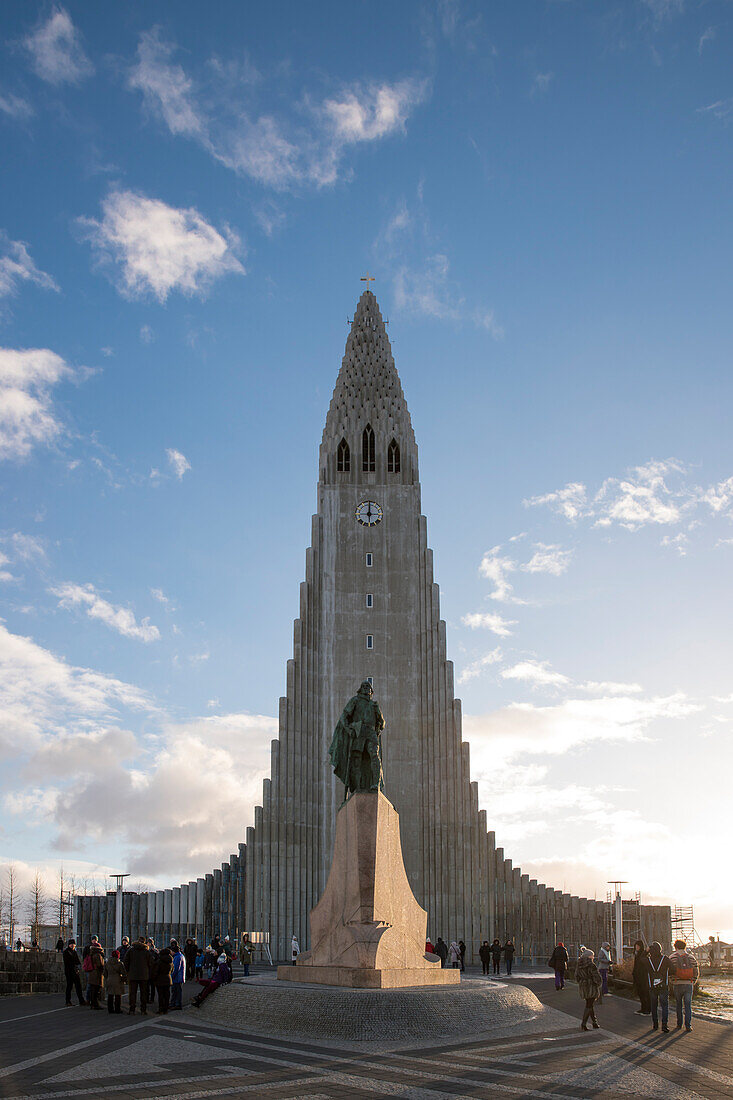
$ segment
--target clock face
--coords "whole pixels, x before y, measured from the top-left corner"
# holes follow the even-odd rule
[[[383,510],[378,504],[372,501],[363,501],[357,507],[355,513],[355,517],[359,523],[365,526],[373,526],[379,523],[383,517]]]

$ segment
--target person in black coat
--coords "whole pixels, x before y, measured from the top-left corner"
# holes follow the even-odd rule
[[[504,946],[503,951],[505,958],[506,970],[507,976],[511,976],[514,956],[515,954],[515,947],[512,940],[508,939]]]
[[[193,981],[195,977],[195,973],[196,959],[198,951],[198,946],[194,939],[189,936],[186,941],[183,951],[186,964],[186,981]]]
[[[648,953],[642,940],[637,940],[634,945],[633,978],[633,984],[640,1001],[640,1007],[635,1014],[646,1015],[651,1015],[650,990],[648,972]]]
[[[554,949],[549,961],[549,965],[555,970],[555,986],[556,990],[564,989],[565,984],[564,980],[569,958],[568,953],[562,942],[559,942]]]
[[[77,952],[75,940],[71,939],[62,954],[66,983],[66,1006],[72,1006],[71,992],[73,987],[76,993],[79,1005],[86,1007],[79,974],[81,966],[81,961]]]
[[[466,946],[465,942],[461,938],[458,943],[460,954],[460,967],[461,971],[465,971],[465,958]]]
[[[500,965],[502,950],[501,944],[499,939],[495,938],[491,945],[491,952],[493,967],[493,974],[500,974]]]
[[[446,962],[448,955],[448,947],[442,937],[438,937],[435,947],[435,952],[439,957],[441,961],[441,967],[445,969]]]
[[[479,949],[479,956],[482,963],[483,975],[489,975],[489,966],[491,959],[491,950],[488,941],[483,941]]]
[[[669,1032],[668,1021],[669,1000],[668,995],[668,981],[670,969],[670,959],[663,954],[661,944],[656,941],[650,945],[646,960],[646,971],[649,990],[650,1007],[653,1029],[657,1030],[659,1025],[658,1014],[658,1008],[661,1004],[662,1026],[662,1032]]]

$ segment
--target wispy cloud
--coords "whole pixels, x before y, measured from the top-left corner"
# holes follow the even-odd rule
[[[26,242],[10,240],[4,232],[0,231],[0,298],[16,294],[21,282],[30,282],[44,289],[59,291],[59,286],[50,275],[39,269],[31,257]]]
[[[715,101],[704,107],[698,108],[698,113],[707,113],[711,114],[717,119],[723,121],[728,119],[733,111],[733,97],[728,98]]]
[[[494,590],[489,594],[489,598],[499,601],[513,600],[513,587],[507,578],[510,573],[516,570],[516,562],[512,559],[501,555],[501,546],[496,546],[484,554],[479,565],[479,571],[480,575],[489,579],[494,585]]]
[[[535,75],[532,86],[533,93],[538,94],[543,94],[547,92],[554,78],[554,73],[550,71],[546,72],[539,72]]]
[[[531,703],[514,703],[485,716],[465,716],[464,729],[474,745],[485,738],[500,759],[511,760],[524,753],[555,755],[597,741],[623,742],[643,739],[653,722],[662,719],[681,719],[699,710],[699,705],[692,702],[682,692],[673,695],[642,698],[635,695],[617,695],[594,698],[568,698],[551,706],[541,706]]]
[[[62,426],[53,409],[51,389],[63,380],[75,378],[77,374],[61,357],[48,349],[20,349],[0,348],[0,459],[26,459],[35,446],[52,444],[62,433]]]
[[[65,608],[82,607],[89,618],[99,620],[120,635],[147,643],[159,640],[161,631],[146,618],[138,623],[134,613],[128,608],[116,607],[99,595],[92,584],[82,585],[71,583],[64,583],[50,589],[51,593],[59,599],[59,606]]]
[[[547,662],[541,662],[534,660],[525,660],[502,670],[501,675],[503,679],[521,681],[531,685],[550,686],[561,686],[566,685],[570,682],[568,677],[551,669]]]
[[[558,577],[567,570],[572,556],[572,550],[566,550],[557,545],[552,545],[537,543],[535,552],[530,560],[519,567],[524,571],[530,573],[547,573]]]
[[[449,275],[450,265],[447,255],[439,252],[425,258],[424,263],[419,268],[403,265],[398,267],[394,276],[394,296],[395,308],[408,313],[456,322],[468,321],[477,327],[485,329],[494,339],[501,339],[505,334],[493,310],[485,307],[470,307]],[[393,231],[396,225],[393,220],[391,227]]]
[[[584,484],[577,482],[570,483],[561,489],[524,500],[525,507],[547,506],[571,522],[590,520],[595,527],[606,528],[618,526],[632,532],[648,526],[674,527],[686,522],[689,526],[693,516],[707,511],[708,515],[733,516],[733,476],[703,487],[691,481],[688,466],[676,459],[650,461],[631,469],[625,477],[608,477],[592,496]],[[664,545],[675,546],[683,554],[685,541],[682,537],[664,536]]]
[[[162,304],[175,289],[187,295],[204,294],[213,281],[227,274],[245,275],[245,270],[237,255],[242,250],[239,238],[227,227],[220,233],[194,208],[176,208],[132,191],[113,191],[102,203],[103,215],[100,220],[83,218],[80,222],[102,262],[114,266],[119,292],[128,297],[142,297],[151,292]]]
[[[77,84],[93,73],[94,68],[84,51],[79,33],[66,10],[62,7],[55,7],[48,19],[40,23],[34,31],[24,39],[24,44],[30,55],[33,68],[37,75],[46,82],[56,85],[66,83]]]
[[[488,667],[501,661],[502,657],[502,652],[499,646],[465,667],[461,672],[458,678],[458,683],[463,684],[478,677]]]
[[[267,187],[282,191],[304,185],[320,187],[331,185],[342,175],[342,162],[347,148],[372,143],[404,131],[407,118],[428,94],[427,82],[409,78],[394,82],[370,81],[346,86],[319,101],[311,94],[302,95],[295,114],[259,113],[249,98],[256,81],[222,70],[221,63],[213,66],[218,75],[226,77],[228,94],[220,103],[212,92],[208,98],[174,58],[177,49],[155,29],[141,34],[136,62],[129,76],[130,87],[142,93],[147,110],[166,125],[171,133],[198,141],[215,160]]]
[[[509,628],[516,625],[516,621],[511,620],[507,620],[497,613],[469,613],[461,617],[461,622],[472,629],[484,628],[489,630],[498,636],[503,637],[510,636],[512,632]]]
[[[24,120],[30,118],[34,112],[32,106],[24,99],[12,94],[0,95],[0,112],[11,118],[19,120]]]
[[[715,26],[708,26],[700,36],[698,43],[698,54],[701,55],[706,44],[714,40],[717,32]]]
[[[168,462],[174,474],[178,480],[182,479],[185,473],[191,469],[191,464],[187,459],[180,451],[173,449],[167,449],[166,454]]]
[[[657,24],[661,24],[664,20],[683,13],[685,4],[685,0],[641,0],[642,5],[649,10],[654,20]]]

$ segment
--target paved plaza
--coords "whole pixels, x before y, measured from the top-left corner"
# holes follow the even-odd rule
[[[551,977],[518,976],[510,981],[530,987],[543,1005],[528,1029],[500,1028],[463,1042],[443,1043],[433,1038],[384,1051],[375,1043],[315,1043],[255,1034],[244,1019],[239,1027],[223,1027],[208,1011],[187,1007],[166,1017],[116,1015],[63,1005],[62,996],[4,998],[0,1003],[0,1098],[80,1097],[181,1098],[260,1096],[273,1100],[397,1097],[407,1100],[505,1096],[606,1100],[616,1096],[682,1100],[733,1096],[733,1025],[695,1018],[692,1034],[672,1030],[669,1034],[651,1031],[649,1019],[634,1015],[635,1003],[620,997],[607,997],[597,1012],[603,1029],[584,1033],[579,1028],[581,1002],[574,985],[556,994]],[[226,987],[208,1003],[228,997]],[[196,991],[188,985],[187,1000]]]

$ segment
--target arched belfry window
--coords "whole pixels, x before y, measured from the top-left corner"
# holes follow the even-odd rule
[[[349,446],[346,440],[343,437],[337,448],[337,472],[350,472],[350,451]]]
[[[362,439],[362,466],[363,472],[374,472],[376,467],[375,462],[375,435],[372,427],[368,424],[363,432]]]
[[[388,447],[387,458],[387,469],[389,473],[400,473],[400,451],[399,446],[394,437]]]

